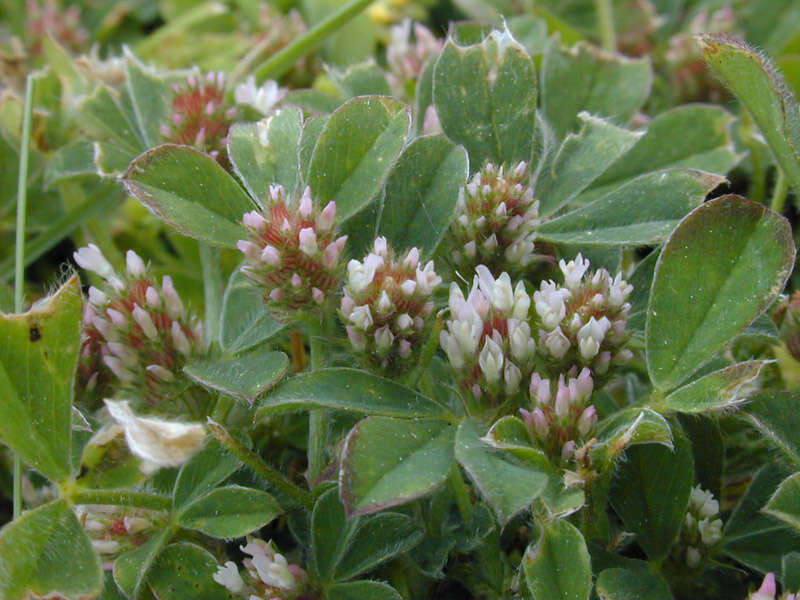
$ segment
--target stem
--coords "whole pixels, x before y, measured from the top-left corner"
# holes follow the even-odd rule
[[[134,492],[110,489],[78,489],[64,494],[70,501],[76,504],[90,504],[124,506],[164,511],[170,511],[172,506],[172,498],[141,492]]]
[[[14,301],[15,313],[21,313],[23,306],[25,255],[25,240],[26,222],[28,166],[32,110],[32,97],[34,85],[34,79],[32,75],[28,75],[27,79],[21,139],[20,144],[20,155],[18,173],[17,212],[15,248],[15,270]],[[13,519],[20,516],[22,508],[22,464],[18,455],[14,453],[13,470]]]
[[[217,249],[203,242],[198,242],[203,279],[205,307],[205,333],[206,343],[209,347],[219,339],[220,319],[224,286],[219,261],[219,254]]]
[[[317,480],[323,471],[325,463],[327,439],[328,411],[324,409],[311,409],[309,413],[309,425],[307,455],[308,459],[308,467],[307,478],[310,483]],[[323,358],[321,344],[324,339],[322,323],[309,320],[308,324],[310,355],[310,366],[312,370],[322,367]]]
[[[472,505],[469,490],[461,474],[458,464],[454,463],[451,468],[448,479],[450,487],[454,495],[457,507],[462,518],[467,523],[472,515]]]
[[[601,41],[603,48],[611,52],[616,52],[616,36],[614,24],[614,17],[613,13],[612,0],[595,0],[595,4],[600,32]]]
[[[776,166],[777,172],[777,178],[774,186],[770,204],[770,209],[779,214],[782,214],[784,209],[789,187],[787,178],[784,172],[780,167]]]
[[[364,10],[374,0],[351,0],[350,2],[315,26],[302,36],[260,65],[254,72],[255,79],[259,84],[267,79],[279,77],[294,65],[296,61],[312,52],[328,37]]]
[[[417,364],[406,376],[401,383],[410,387],[415,383],[420,381],[429,366],[439,347],[440,334],[444,326],[444,321],[441,317],[437,317],[430,333],[420,354]]]
[[[253,471],[293,500],[297,502],[307,509],[312,511],[314,504],[314,499],[312,495],[297,486],[288,479],[279,471],[267,463],[259,456],[234,437],[223,427],[217,423],[209,420],[207,426],[214,437],[240,460]]]

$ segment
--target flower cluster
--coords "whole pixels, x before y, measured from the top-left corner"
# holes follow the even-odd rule
[[[74,510],[77,518],[89,537],[93,548],[106,560],[112,560],[121,554],[144,544],[152,534],[164,528],[167,524],[167,517],[154,512],[117,506],[85,505],[75,505]]]
[[[205,352],[202,323],[186,309],[177,292],[170,277],[165,275],[159,285],[141,258],[134,252],[129,250],[126,255],[126,274],[119,276],[96,245],[91,244],[73,253],[74,261],[84,269],[94,272],[106,280],[103,289],[89,287],[89,302],[84,313],[84,327],[81,357],[81,372],[88,392],[110,378],[106,368],[126,388],[144,399],[152,407],[182,391],[185,386],[181,370],[187,359],[195,354]]]
[[[715,545],[721,540],[722,521],[718,518],[719,508],[719,502],[715,500],[712,493],[696,486],[691,492],[689,504],[678,539],[671,553],[674,560],[680,564],[684,564],[692,569],[698,568],[708,555],[709,549]]]
[[[330,299],[340,280],[341,258],[347,236],[337,237],[335,228],[336,204],[332,200],[321,210],[312,200],[310,188],[306,187],[298,201],[290,203],[282,185],[270,186],[267,210],[244,213],[242,221],[249,238],[238,241],[237,247],[246,256],[246,264],[241,271],[254,282],[265,289],[264,300],[269,311],[279,320],[288,321],[304,313],[315,312]]]
[[[747,600],[800,600],[800,592],[795,593],[785,592],[781,595],[777,595],[777,588],[775,574],[769,571],[765,576],[761,586],[758,590],[749,594]]]
[[[267,80],[260,86],[256,85],[255,77],[250,75],[245,83],[238,85],[235,89],[234,96],[236,103],[250,106],[259,112],[264,115],[268,115],[277,104],[287,94],[287,89],[279,87],[277,82],[273,80]]]
[[[537,230],[541,222],[538,215],[539,202],[534,200],[533,190],[528,183],[529,176],[527,163],[519,162],[510,166],[487,163],[460,191],[455,218],[450,229],[457,247],[452,256],[455,265],[464,272],[469,272],[476,264],[484,264],[494,270],[521,270],[543,256],[536,254],[535,242]]]
[[[412,20],[408,18],[401,23],[390,27],[390,40],[386,49],[386,57],[389,69],[388,77],[390,84],[397,95],[402,97],[413,96],[413,87],[409,95],[408,85],[414,85],[428,60],[438,55],[442,47],[442,42],[435,37],[430,30],[420,23],[413,23],[413,41],[412,37]]]
[[[412,356],[419,347],[429,317],[433,310],[432,292],[441,282],[441,278],[435,273],[433,261],[421,266],[419,249],[413,247],[397,258],[384,237],[379,237],[374,241],[373,250],[362,261],[352,260],[347,265],[348,273],[340,313],[352,346],[365,357],[366,361],[382,370],[401,371],[412,364]]]
[[[578,449],[591,437],[598,420],[596,408],[590,404],[593,388],[593,379],[590,370],[584,367],[579,374],[574,366],[566,378],[561,374],[557,382],[542,378],[537,372],[532,375],[529,388],[532,410],[521,409],[520,413],[533,439],[553,458],[560,458],[561,462],[570,460]]]
[[[228,131],[237,110],[227,105],[225,98],[225,75],[221,72],[210,72],[204,77],[197,73],[190,73],[183,83],[173,85],[172,113],[168,122],[160,124],[160,132],[168,142],[192,146],[206,153],[222,164],[227,164],[227,153],[226,148]]]
[[[521,281],[513,289],[508,273],[502,273],[496,280],[486,266],[478,265],[470,294],[466,299],[455,282],[450,286],[449,305],[451,320],[446,321],[446,329],[440,333],[440,343],[448,358],[451,365],[459,374],[461,387],[479,401],[484,395],[490,403],[496,403],[503,397],[512,396],[520,390],[520,383],[531,374],[536,347],[527,319],[531,303],[531,299]]]
[[[81,24],[81,10],[79,4],[73,4],[62,9],[57,0],[26,0],[26,27],[31,54],[37,55],[42,52],[44,39],[49,35],[61,45],[70,50],[77,51],[84,48],[89,37],[89,33]]]
[[[576,259],[567,263],[563,259],[558,263],[565,280],[563,287],[550,280],[542,282],[538,291],[533,294],[534,305],[542,327],[538,330],[540,351],[551,360],[566,366],[590,366],[594,374],[605,374],[611,365],[623,365],[632,358],[632,352],[623,347],[631,335],[626,331],[627,319],[630,307],[626,300],[633,288],[619,274],[613,279],[605,269],[589,272],[590,263],[579,254]]]
[[[266,542],[260,539],[247,536],[247,545],[239,548],[251,557],[244,559],[245,572],[243,577],[238,567],[233,561],[227,561],[224,566],[219,566],[212,579],[237,596],[251,600],[290,600],[301,597],[308,579],[304,570],[295,564],[289,564],[287,559],[276,550],[272,541]]]

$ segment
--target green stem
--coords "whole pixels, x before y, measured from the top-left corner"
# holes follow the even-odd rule
[[[324,409],[311,409],[309,413],[309,426],[307,452],[308,462],[308,469],[307,478],[309,482],[314,482],[319,478],[325,466],[328,431],[328,422],[329,412]],[[324,365],[322,345],[325,339],[324,334],[324,329],[321,323],[309,320],[307,329],[309,337],[310,357],[310,369],[314,370]]]
[[[158,29],[136,45],[136,54],[140,57],[162,51],[164,44],[170,37],[177,36],[185,32],[189,34],[205,21],[216,18],[230,11],[220,2],[208,2],[186,12]]]
[[[204,288],[205,312],[205,337],[209,345],[219,340],[220,319],[224,286],[219,260],[219,253],[217,249],[203,242],[198,242],[201,262]]]
[[[372,0],[352,0],[347,4],[329,16],[293,42],[259,66],[254,73],[255,79],[259,84],[268,79],[275,79],[291,68],[299,59],[304,57],[313,51],[331,35],[360,13],[374,1]]]
[[[84,504],[107,505],[124,506],[170,512],[172,505],[172,498],[141,492],[137,492],[109,489],[83,489],[78,488],[63,495],[75,504]]]
[[[440,334],[444,326],[444,320],[440,317],[437,318],[421,352],[419,359],[416,365],[404,378],[402,382],[403,384],[411,387],[415,383],[420,381],[429,366],[439,347]]]
[[[789,187],[788,180],[784,172],[780,167],[777,167],[777,176],[772,195],[770,205],[771,210],[779,214],[782,214],[784,210]]]
[[[457,507],[462,518],[467,523],[472,515],[472,505],[469,490],[461,474],[458,464],[454,463],[451,468],[449,475],[449,485],[454,495]]]
[[[223,427],[217,423],[210,421],[206,424],[214,437],[248,467],[276,488],[309,510],[313,509],[314,503],[313,496],[294,484],[279,471],[267,463],[257,454],[248,448],[240,441],[235,438]]]
[[[616,52],[616,36],[614,24],[614,17],[613,13],[612,0],[595,0],[595,4],[601,40],[603,48],[611,52]]]
[[[31,74],[27,77],[20,150],[18,177],[17,214],[16,228],[14,304],[16,314],[22,313],[23,303],[25,256],[25,242],[27,198],[28,163],[31,129],[32,107],[32,97],[34,85],[34,78]],[[15,519],[21,514],[22,506],[22,465],[19,456],[15,454],[13,464],[13,518]]]

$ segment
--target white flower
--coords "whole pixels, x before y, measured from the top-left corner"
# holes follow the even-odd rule
[[[610,328],[611,324],[608,318],[604,316],[597,320],[593,315],[586,324],[578,331],[577,338],[579,346],[579,350],[583,359],[588,361],[594,358],[598,353],[606,334]]]
[[[255,77],[250,75],[244,84],[240,84],[235,88],[234,95],[236,103],[249,105],[265,115],[269,114],[272,109],[286,94],[288,90],[279,87],[276,81],[272,80],[265,81],[260,87],[256,85]]]
[[[231,561],[227,561],[224,566],[219,566],[216,572],[212,575],[212,579],[233,593],[240,593],[244,588],[244,582],[240,576],[238,568],[235,563]]]
[[[247,545],[240,547],[242,551],[252,556],[252,564],[258,576],[264,584],[293,592],[297,590],[297,581],[294,575],[288,567],[288,562],[284,556],[276,552],[271,541],[267,543],[260,539],[247,537]]]
[[[700,515],[701,518],[707,518],[717,514],[719,511],[719,502],[713,498],[713,494],[709,491],[703,490],[700,486],[696,486],[691,490],[690,500],[691,508]]]
[[[510,340],[511,355],[514,359],[523,363],[527,362],[535,354],[536,344],[532,337],[529,324],[525,321],[521,321],[514,319],[508,319],[508,336]]]
[[[543,344],[553,357],[561,360],[570,348],[570,342],[563,333],[560,327],[556,327],[553,331],[549,332],[540,331],[541,340]]]
[[[500,347],[496,342],[489,337],[487,337],[478,358],[480,368],[489,383],[495,383],[499,381],[503,373],[504,356]]]
[[[125,287],[123,283],[116,274],[112,266],[104,256],[101,250],[94,244],[90,244],[86,247],[83,247],[73,253],[73,258],[80,267],[86,270],[94,272],[107,281],[111,286],[117,290],[121,290]]]
[[[705,518],[698,522],[698,527],[701,537],[702,543],[707,546],[711,546],[719,542],[722,536],[722,522],[720,519],[710,520],[709,518]]]
[[[363,263],[354,259],[349,261],[347,266],[348,272],[348,287],[356,294],[361,292],[372,283],[375,275],[376,269],[383,265],[383,258],[373,253],[369,253],[365,258]]]
[[[354,324],[359,329],[365,331],[373,325],[373,319],[368,305],[367,304],[355,307],[349,316],[350,322]]]
[[[565,284],[568,289],[572,291],[576,291],[580,287],[582,278],[590,266],[588,259],[584,260],[580,252],[575,259],[567,263],[562,258],[559,262],[559,266],[565,277]]]
[[[146,273],[146,266],[143,260],[132,250],[128,250],[126,253],[126,268],[129,275],[134,278],[139,279],[144,277]]]
[[[421,294],[426,295],[430,295],[433,291],[442,281],[441,277],[438,276],[434,270],[434,265],[433,261],[429,261],[422,270],[418,265],[416,268],[416,282]]]
[[[486,298],[493,307],[499,311],[506,313],[511,311],[514,304],[514,296],[509,275],[504,272],[495,280],[488,268],[484,265],[479,265],[475,268],[479,279],[480,288]]]
[[[536,311],[546,329],[551,330],[558,326],[566,314],[566,308],[565,301],[571,296],[570,291],[565,288],[560,288],[552,281],[543,281],[540,286],[540,290],[533,293],[533,299]]]
[[[507,360],[505,365],[504,372],[505,393],[509,394],[513,394],[518,391],[520,382],[522,378],[522,374],[519,368],[512,362]]]
[[[689,546],[686,551],[686,563],[691,569],[696,567],[700,564],[701,558],[701,554],[696,548]]]
[[[111,416],[123,429],[127,443],[132,453],[145,461],[145,468],[172,467],[181,465],[197,450],[201,447],[205,439],[205,427],[197,423],[183,423],[165,420],[153,417],[140,417],[134,414],[126,401],[117,401],[105,398],[105,403]]]
[[[304,228],[299,231],[299,248],[306,256],[313,257],[317,255],[319,251],[317,241],[316,233],[312,227]]]

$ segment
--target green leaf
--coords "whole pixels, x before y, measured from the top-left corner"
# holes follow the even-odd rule
[[[717,418],[696,413],[684,413],[677,416],[682,429],[691,442],[694,460],[695,476],[696,483],[704,489],[712,492],[716,498],[720,498],[722,494],[722,484],[725,462],[725,441]]]
[[[719,106],[703,105],[686,105],[664,112],[653,118],[643,135],[632,148],[600,176],[592,184],[578,199],[578,203],[583,204],[605,195],[631,180],[648,173],[669,169],[686,168],[724,175],[739,161],[740,155],[735,152],[730,132],[735,117]]]
[[[673,597],[668,584],[664,577],[656,573],[651,573],[646,570],[641,569],[612,568],[604,570],[599,574],[596,584],[596,591],[601,600],[672,600]]]
[[[418,136],[422,135],[424,128],[425,117],[429,107],[433,105],[433,85],[434,69],[437,57],[432,57],[425,65],[417,78],[415,92],[414,115],[414,134]]]
[[[723,196],[703,204],[684,219],[666,242],[656,267],[648,308],[646,331],[647,366],[652,379],[658,388],[668,390],[682,382],[760,314],[782,290],[793,264],[795,251],[788,222],[763,206],[736,196]]]
[[[493,31],[481,44],[465,47],[458,46],[452,39],[447,42],[435,64],[433,79],[433,100],[443,130],[448,137],[458,144],[463,144],[469,153],[471,171],[477,171],[487,160],[498,164],[521,160],[530,161],[536,116],[537,84],[534,64],[523,47],[516,42],[508,31]]]
[[[158,600],[185,600],[191,598],[201,598],[205,600],[227,600],[231,597],[227,589],[213,580],[213,574],[217,571],[218,565],[211,553],[197,545],[186,542],[180,542],[168,546],[157,558],[147,575],[147,582]]]
[[[344,104],[328,120],[315,145],[309,169],[308,182],[315,200],[323,206],[332,200],[336,202],[338,223],[343,223],[362,209],[375,198],[401,150],[410,125],[410,116],[407,108],[399,102],[390,98],[377,96],[356,98]]]
[[[173,502],[176,509],[183,507],[193,500],[205,494],[214,488],[237,470],[241,465],[238,459],[215,440],[211,439],[202,449],[191,457],[181,468],[175,481],[173,493]]]
[[[372,414],[400,418],[446,417],[448,413],[444,407],[424,396],[395,382],[356,369],[336,368],[319,369],[290,378],[281,384],[261,402],[256,414],[256,420],[268,414],[320,408],[325,408],[365,414]]]
[[[540,201],[540,212],[544,215],[552,214],[572,200],[598,177],[618,158],[626,153],[635,143],[641,134],[621,128],[603,119],[582,111],[578,116],[582,125],[580,132],[567,135],[554,157],[542,167],[536,182],[536,194]]]
[[[115,583],[129,598],[134,599],[139,598],[146,588],[145,577],[153,562],[172,536],[174,532],[170,529],[165,529],[157,533],[141,546],[118,557],[114,562],[113,573]]]
[[[650,252],[635,268],[631,276],[627,280],[634,287],[628,300],[631,305],[627,328],[644,332],[645,327],[647,308],[656,264],[660,254],[660,247]]]
[[[609,463],[613,463],[622,452],[628,447],[639,444],[661,444],[671,450],[673,446],[673,440],[672,431],[667,421],[661,415],[649,408],[629,407],[613,414],[599,422],[595,435],[600,443],[604,458]]]
[[[223,297],[222,313],[220,329],[220,345],[225,352],[236,354],[249,349],[269,339],[282,330],[284,326],[273,319],[266,310],[263,298],[263,291],[255,285],[237,268],[231,275]]]
[[[765,56],[745,43],[726,36],[704,35],[699,38],[705,59],[750,112],[771,149],[775,158],[796,192],[800,194],[800,114],[796,100],[780,75]]]
[[[183,527],[196,530],[215,538],[236,538],[241,537],[266,525],[282,512],[280,507],[272,496],[263,491],[237,486],[230,486],[214,489],[185,507],[177,522]]]
[[[485,429],[481,424],[469,419],[462,422],[456,435],[455,456],[477,486],[482,495],[493,508],[501,524],[505,524],[515,515],[528,507],[533,500],[543,491],[547,483],[548,475],[544,471],[535,469],[529,464],[520,462],[508,453],[493,448],[480,439],[485,433]]]
[[[408,516],[387,512],[376,515],[347,519],[336,489],[331,489],[321,495],[314,507],[311,523],[313,567],[322,580],[328,582],[339,581],[354,577],[411,548],[421,539],[422,533]]]
[[[227,357],[214,360],[197,360],[187,363],[183,370],[189,378],[206,387],[234,397],[246,400],[251,403],[259,396],[267,391],[286,375],[289,367],[289,358],[282,352],[272,351],[262,346],[236,357]]]
[[[649,94],[652,78],[650,62],[645,58],[627,58],[617,54],[611,54],[581,41],[567,50],[554,41],[544,54],[541,79],[542,93],[542,111],[546,120],[559,140],[579,127],[577,116],[582,110],[596,116],[608,118],[618,125],[626,125],[641,107]]]
[[[675,452],[660,444],[648,444],[631,447],[626,454],[626,459],[619,464],[613,480],[610,495],[611,504],[624,523],[627,530],[637,534],[637,541],[644,550],[650,560],[660,560],[666,557],[672,544],[679,532],[688,504],[694,477],[691,447],[687,439],[681,435],[676,435],[674,440]]]
[[[402,504],[424,495],[437,487],[446,480],[453,462],[453,446],[456,428],[441,421],[411,421],[380,417],[368,417],[356,425],[347,436],[341,458],[340,494],[349,517],[376,512],[395,505]]]
[[[538,238],[556,243],[570,243],[590,245],[642,245],[663,242],[687,214],[702,203],[708,193],[724,181],[723,177],[699,171],[684,169],[676,169],[647,174],[633,180],[599,198],[587,206],[575,210],[541,225],[538,231]]]
[[[91,543],[66,500],[58,500],[27,512],[0,530],[0,596],[5,600],[24,600],[34,597],[59,597],[68,600],[80,600],[99,595],[103,584],[102,570],[99,559],[92,548]]]
[[[800,532],[800,473],[796,473],[783,481],[765,506],[762,511],[790,525]]]
[[[659,401],[651,403],[651,407],[661,412],[668,411],[686,412],[691,413],[730,408],[746,400],[746,396],[739,395],[740,389],[757,378],[761,370],[769,361],[755,360],[736,364],[713,372],[675,390]]]
[[[416,139],[404,149],[388,179],[378,229],[379,235],[384,235],[397,251],[416,246],[424,251],[425,256],[432,256],[445,233],[454,214],[460,191],[466,180],[467,172],[467,158],[463,148],[456,146],[442,136],[427,136]]]
[[[534,600],[588,600],[592,585],[592,576],[589,552],[581,532],[566,520],[557,520],[550,523],[541,524],[538,539],[528,546],[522,559],[521,568],[528,589]]]
[[[546,470],[550,468],[550,461],[542,450],[533,444],[527,427],[520,418],[508,415],[495,422],[481,441],[496,449],[503,450],[515,456],[524,462],[539,466]]]
[[[52,156],[46,165],[45,178],[46,184],[50,186],[63,180],[88,175],[97,175],[98,171],[95,159],[95,144],[87,140],[78,140],[57,150]]]
[[[330,115],[307,118],[302,129],[298,154],[301,178],[304,182],[308,180],[313,153],[320,136],[330,120]]]
[[[776,445],[796,466],[800,468],[800,423],[800,412],[797,405],[800,400],[796,394],[777,391],[765,391],[753,397],[747,408],[745,413],[760,431]]]
[[[725,524],[722,543],[724,551],[733,558],[750,567],[763,572],[780,572],[782,556],[800,547],[800,537],[794,529],[771,516],[764,513],[763,509],[776,490],[789,473],[780,463],[769,463],[756,474],[738,505]]]
[[[128,191],[155,214],[182,234],[218,245],[232,247],[242,238],[245,231],[239,223],[244,213],[254,208],[254,204],[231,176],[212,158],[204,153],[188,147],[169,144],[165,144],[146,152],[134,160],[123,177]]]
[[[126,83],[137,125],[146,146],[152,148],[163,141],[163,136],[160,132],[160,126],[168,121],[171,112],[169,102],[170,91],[165,83],[146,72],[136,58],[130,52],[126,50]]]
[[[78,276],[72,276],[56,293],[33,306],[30,311],[22,314],[0,314],[0,427],[0,438],[25,461],[53,481],[59,483],[70,476],[71,428],[71,416],[74,378],[78,359],[82,318],[82,301]]]
[[[265,204],[268,197],[270,185],[279,184],[285,188],[289,197],[293,195],[298,183],[299,158],[298,153],[302,124],[302,114],[297,108],[287,107],[276,111],[269,117],[257,123],[237,123],[232,126],[228,135],[228,155],[235,172],[251,196],[260,203]]]
[[[79,109],[85,123],[93,135],[103,140],[110,141],[124,151],[131,159],[146,149],[145,142],[139,137],[139,133],[135,124],[122,109],[119,102],[119,93],[101,84],[90,97],[82,102]]]
[[[333,69],[328,72],[333,83],[347,100],[357,96],[376,95],[391,96],[392,92],[383,70],[372,59],[363,63],[350,66],[343,72]]]
[[[792,590],[800,590],[800,552],[791,552],[783,556],[782,561],[782,581],[785,589]]]
[[[381,582],[364,580],[347,583],[342,583],[336,584],[330,587],[327,594],[327,600],[402,600],[402,596],[393,588],[389,585]]]

